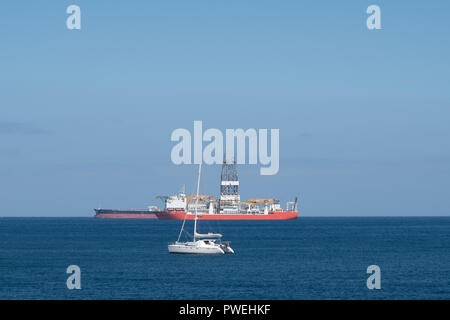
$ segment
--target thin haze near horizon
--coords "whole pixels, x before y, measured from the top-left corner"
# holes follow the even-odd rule
[[[202,1],[138,2],[74,1],[4,1],[0,13],[0,216],[93,216],[93,207],[114,208],[142,208],[159,203],[155,196],[176,193],[184,183],[188,193],[194,192],[197,168],[193,165],[176,166],[170,161],[171,132],[179,127],[193,131],[193,120],[201,120],[205,128],[280,129],[280,170],[275,176],[260,176],[258,165],[239,165],[241,198],[276,197],[284,203],[299,196],[301,216],[448,216],[450,207],[449,92],[450,57],[448,2],[375,1],[381,8],[382,30],[368,30],[366,9],[374,1],[226,1]],[[203,167],[201,193],[219,196],[220,165]],[[82,15],[81,30],[67,30],[65,9],[72,4],[80,5]]]

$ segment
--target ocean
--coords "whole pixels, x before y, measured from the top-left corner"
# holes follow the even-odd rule
[[[297,220],[285,221],[200,221],[200,232],[214,231],[224,233],[224,240],[229,240],[236,254],[216,256],[192,255],[170,255],[166,245],[177,238],[182,221],[136,220],[112,220],[88,218],[0,218],[0,299],[450,299],[450,217],[350,217],[324,218],[301,217]],[[81,271],[81,290],[69,290],[66,285],[68,265],[78,265]],[[369,290],[366,285],[369,265],[378,265],[381,270],[381,289]],[[192,222],[187,221],[187,230],[192,233]]]

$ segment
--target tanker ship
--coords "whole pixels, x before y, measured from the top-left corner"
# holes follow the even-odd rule
[[[130,209],[126,210],[118,209],[105,209],[97,208],[99,209],[94,209],[95,213],[95,218],[123,218],[127,219],[131,218],[136,219],[134,218],[149,219],[157,219],[157,215],[153,212],[158,208],[150,206],[148,209]]]
[[[162,220],[194,220],[197,211],[197,219],[202,220],[280,220],[297,219],[298,215],[297,204],[297,198],[293,201],[286,203],[285,209],[282,208],[279,200],[272,198],[266,199],[260,198],[250,199],[241,203],[239,192],[239,180],[235,162],[225,160],[222,166],[220,189],[220,198],[214,198],[208,195],[185,195],[184,186],[177,195],[160,196],[156,197],[163,201],[164,206],[161,210],[155,206],[151,206],[146,210],[127,210],[95,209],[96,214],[95,218],[156,218]]]

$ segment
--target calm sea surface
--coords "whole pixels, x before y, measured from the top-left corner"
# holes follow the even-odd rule
[[[301,218],[295,221],[200,221],[200,232],[223,232],[225,240],[230,240],[236,254],[217,256],[185,255],[169,255],[166,244],[177,239],[181,221],[137,220],[105,220],[89,218],[0,218],[0,299],[450,299],[450,218]],[[366,286],[367,267],[374,264],[381,268],[381,290],[368,290]],[[81,290],[68,290],[66,268],[70,265],[78,265],[81,269]],[[192,232],[192,222],[187,222],[187,230]]]

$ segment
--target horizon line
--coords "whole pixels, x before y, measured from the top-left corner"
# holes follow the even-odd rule
[[[302,218],[352,218],[350,217],[359,218],[385,218],[408,217],[415,217],[422,218],[426,217],[430,218],[437,217],[450,217],[450,213],[449,215],[369,215],[365,216],[359,215],[320,215],[316,216],[308,215],[300,216],[295,220],[299,220]],[[93,216],[0,216],[0,218],[93,218],[96,216],[92,215]],[[160,220],[158,219],[151,219],[129,218],[100,218],[100,220]],[[237,219],[235,220],[231,219],[227,221],[245,221]],[[260,221],[265,221],[263,220],[257,220]],[[286,221],[284,220],[278,220],[281,221]],[[274,221],[273,219],[269,221]]]

